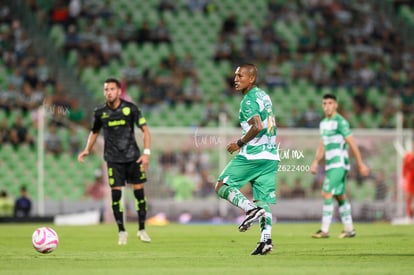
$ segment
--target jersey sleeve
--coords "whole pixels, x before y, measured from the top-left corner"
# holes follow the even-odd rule
[[[350,126],[347,120],[343,119],[342,118],[339,122],[339,126],[338,128],[339,132],[342,136],[346,138],[352,134],[350,128]]]
[[[245,119],[246,122],[250,120],[253,116],[260,115],[258,103],[250,99],[247,99],[243,101],[241,107],[241,114]]]
[[[142,112],[137,108],[133,108],[135,109],[134,112],[134,120],[137,126],[137,127],[142,128],[142,126],[147,125],[146,119],[145,118],[142,114]]]
[[[102,120],[100,118],[100,112],[97,111],[99,110],[95,110],[94,113],[92,125],[91,130],[94,133],[98,133],[100,130],[102,126]]]

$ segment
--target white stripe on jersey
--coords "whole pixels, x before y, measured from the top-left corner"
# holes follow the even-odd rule
[[[332,120],[328,121],[324,121],[320,123],[320,131],[323,132],[323,130],[329,130],[327,131],[336,130],[338,128],[338,124],[336,120]]]
[[[325,170],[329,170],[335,168],[343,168],[347,170],[351,169],[349,164],[346,165],[341,162],[337,162],[337,163],[330,164],[325,166]]]
[[[339,143],[337,144],[341,143],[341,145],[344,141],[344,139],[342,135],[338,134],[336,135],[328,136],[324,136],[322,137],[324,142],[324,144],[335,143]]]
[[[338,156],[342,156],[343,154],[343,150],[339,149],[333,149],[331,150],[327,150],[325,153],[326,160],[330,160],[335,157]]]
[[[275,144],[276,142],[276,138],[275,136],[271,136],[269,141],[269,136],[265,135],[264,135],[260,137],[256,137],[251,140],[248,144],[254,146],[259,146],[265,144]]]
[[[240,151],[240,155],[244,156],[246,159],[250,160],[263,159],[276,160],[280,161],[279,153],[273,154],[267,151],[265,151],[255,154],[248,154],[244,151]]]

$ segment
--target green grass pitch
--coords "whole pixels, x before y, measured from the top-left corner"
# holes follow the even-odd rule
[[[0,224],[0,231],[0,274],[143,274],[211,274],[215,275],[240,274],[404,274],[414,274],[414,225],[394,226],[384,223],[373,224],[356,223],[357,237],[350,239],[338,239],[337,236],[341,230],[341,224],[332,224],[330,239],[312,239],[309,235],[318,229],[319,223],[285,223],[275,224],[273,228],[274,252],[265,256],[251,256],[250,252],[254,249],[259,236],[257,223],[249,231],[242,233],[238,232],[236,224],[218,225],[202,224],[188,225],[170,224],[166,226],[148,226],[147,230],[152,239],[151,243],[141,243],[136,236],[136,224],[127,223],[129,237],[127,246],[118,246],[116,228],[114,224],[90,226],[61,226],[49,225],[57,231],[60,241],[58,249],[51,254],[43,255],[35,251],[31,246],[31,237],[33,230],[46,224]]]

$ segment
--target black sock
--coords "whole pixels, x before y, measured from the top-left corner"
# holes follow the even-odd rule
[[[138,190],[134,190],[134,195],[136,199],[136,209],[138,216],[138,220],[139,230],[141,230],[145,229],[145,223],[147,211],[147,207],[146,200],[144,193],[144,189],[136,189]]]
[[[123,208],[121,200],[122,192],[121,190],[112,190],[112,208],[114,217],[119,231],[125,231],[124,223],[123,218]]]

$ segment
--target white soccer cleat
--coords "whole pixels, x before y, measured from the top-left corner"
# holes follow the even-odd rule
[[[125,245],[127,244],[128,232],[124,231],[120,231],[118,235],[119,237],[118,241],[118,245]]]
[[[149,236],[145,230],[139,230],[137,233],[137,237],[140,238],[141,241],[146,242],[151,242],[151,240]]]

